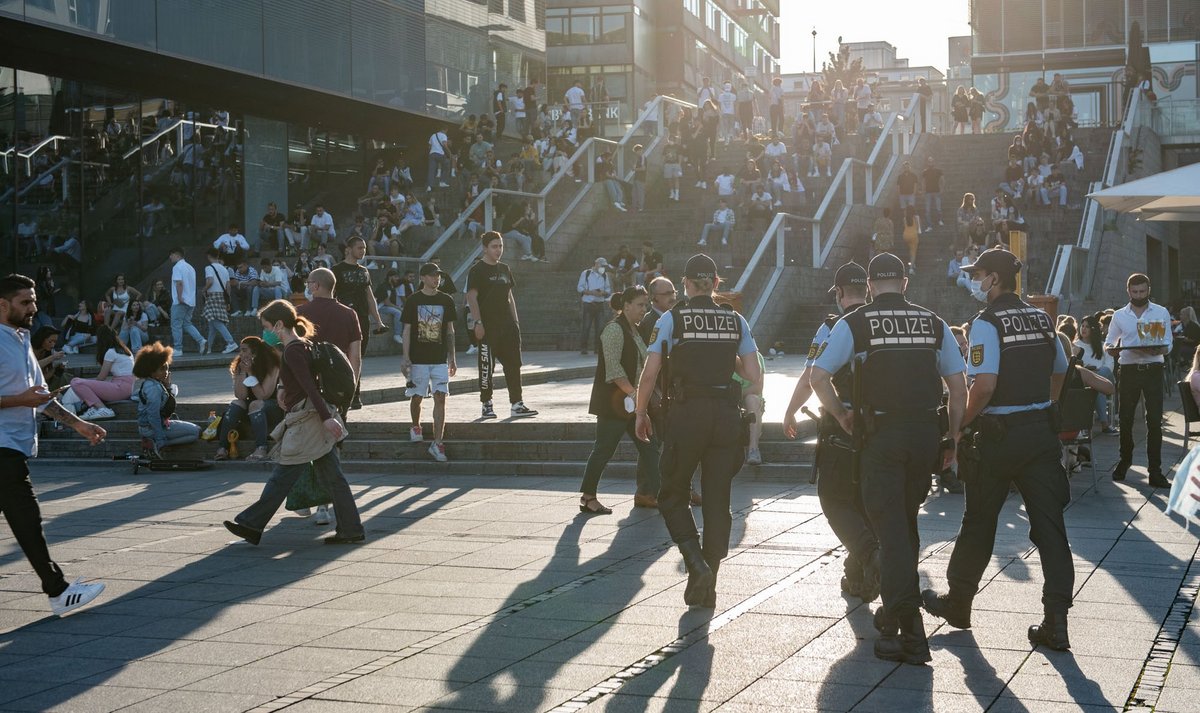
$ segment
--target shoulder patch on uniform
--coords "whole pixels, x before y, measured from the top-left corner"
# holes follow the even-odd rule
[[[812,358],[816,359],[820,357],[826,349],[828,342],[823,342],[819,347],[816,352],[815,356]]]
[[[818,343],[814,342],[810,344],[807,356],[807,360],[811,360],[815,359],[820,347]]]
[[[650,336],[649,343],[652,344],[656,343],[659,333],[659,329],[657,325],[653,329]]]
[[[973,367],[978,367],[982,365],[984,360],[984,345],[976,345],[971,347],[970,352],[970,362]]]

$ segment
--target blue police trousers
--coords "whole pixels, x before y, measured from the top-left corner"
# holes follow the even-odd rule
[[[1071,499],[1069,483],[1061,462],[1061,445],[1047,418],[1008,426],[1003,436],[982,439],[979,446],[982,461],[980,475],[965,484],[965,510],[959,534],[947,570],[951,594],[969,600],[978,590],[978,584],[992,556],[999,514],[1009,494],[1010,481],[1015,484],[1023,499],[1030,527],[1030,538],[1038,550],[1044,578],[1042,603],[1047,613],[1064,614],[1071,605],[1074,585],[1074,570],[1062,512]]]
[[[821,446],[816,461],[818,472],[817,491],[822,510],[832,530],[849,554],[843,563],[847,577],[853,580],[861,580],[863,563],[878,546],[878,541],[868,522],[863,504],[861,488],[856,487],[851,469],[852,457],[848,451],[827,444]],[[822,421],[821,439],[831,432],[839,434],[846,440],[850,438],[830,416]]]
[[[730,503],[732,480],[744,464],[745,452],[741,442],[741,421],[738,406],[727,399],[690,398],[685,402],[672,403],[668,416],[660,461],[661,485],[658,496],[659,509],[673,541],[677,544],[700,538],[690,507],[691,480],[697,466],[701,466],[702,509],[704,528],[702,547],[705,559],[711,563],[727,556],[732,522]]]
[[[931,475],[939,453],[941,435],[936,419],[879,417],[875,434],[870,436],[861,458],[862,466],[861,482],[863,502],[871,525],[879,541],[881,564],[881,600],[889,615],[902,619],[915,613],[922,604],[917,567],[920,549],[917,516],[931,486]]]

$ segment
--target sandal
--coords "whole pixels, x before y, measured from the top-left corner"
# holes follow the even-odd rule
[[[581,496],[579,508],[581,513],[594,514],[611,514],[613,511],[601,504],[595,496]]]

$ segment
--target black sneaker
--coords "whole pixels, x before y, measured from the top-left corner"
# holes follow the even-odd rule
[[[349,406],[349,410],[358,410],[363,408],[363,404],[359,396],[357,394],[353,399]]]
[[[538,411],[529,408],[524,405],[523,401],[519,401],[511,405],[511,417],[515,418],[524,417],[536,416]]]
[[[1172,484],[1159,472],[1152,472],[1149,477],[1149,485],[1154,488],[1170,488]]]
[[[497,417],[494,411],[493,404],[490,400],[482,404],[482,412],[481,419],[494,419]]]
[[[337,534],[324,538],[324,544],[331,545],[361,544],[365,542],[365,534],[361,534],[353,536],[345,536]]]
[[[262,532],[248,527],[234,521],[224,521],[224,526],[232,533],[253,545],[258,545],[261,539]]]
[[[1117,482],[1124,481],[1128,470],[1131,465],[1130,461],[1120,460],[1112,473],[1112,480]]]

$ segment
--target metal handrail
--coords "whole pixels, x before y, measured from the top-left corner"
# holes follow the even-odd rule
[[[156,142],[165,135],[178,130],[185,125],[191,125],[196,128],[204,128],[221,129],[228,131],[236,132],[238,130],[232,127],[185,119],[179,119],[167,127],[158,131],[147,138],[142,140],[139,144],[122,155],[122,160],[127,160],[135,154],[139,152],[148,145]],[[182,137],[180,137],[180,144],[182,144]]]

